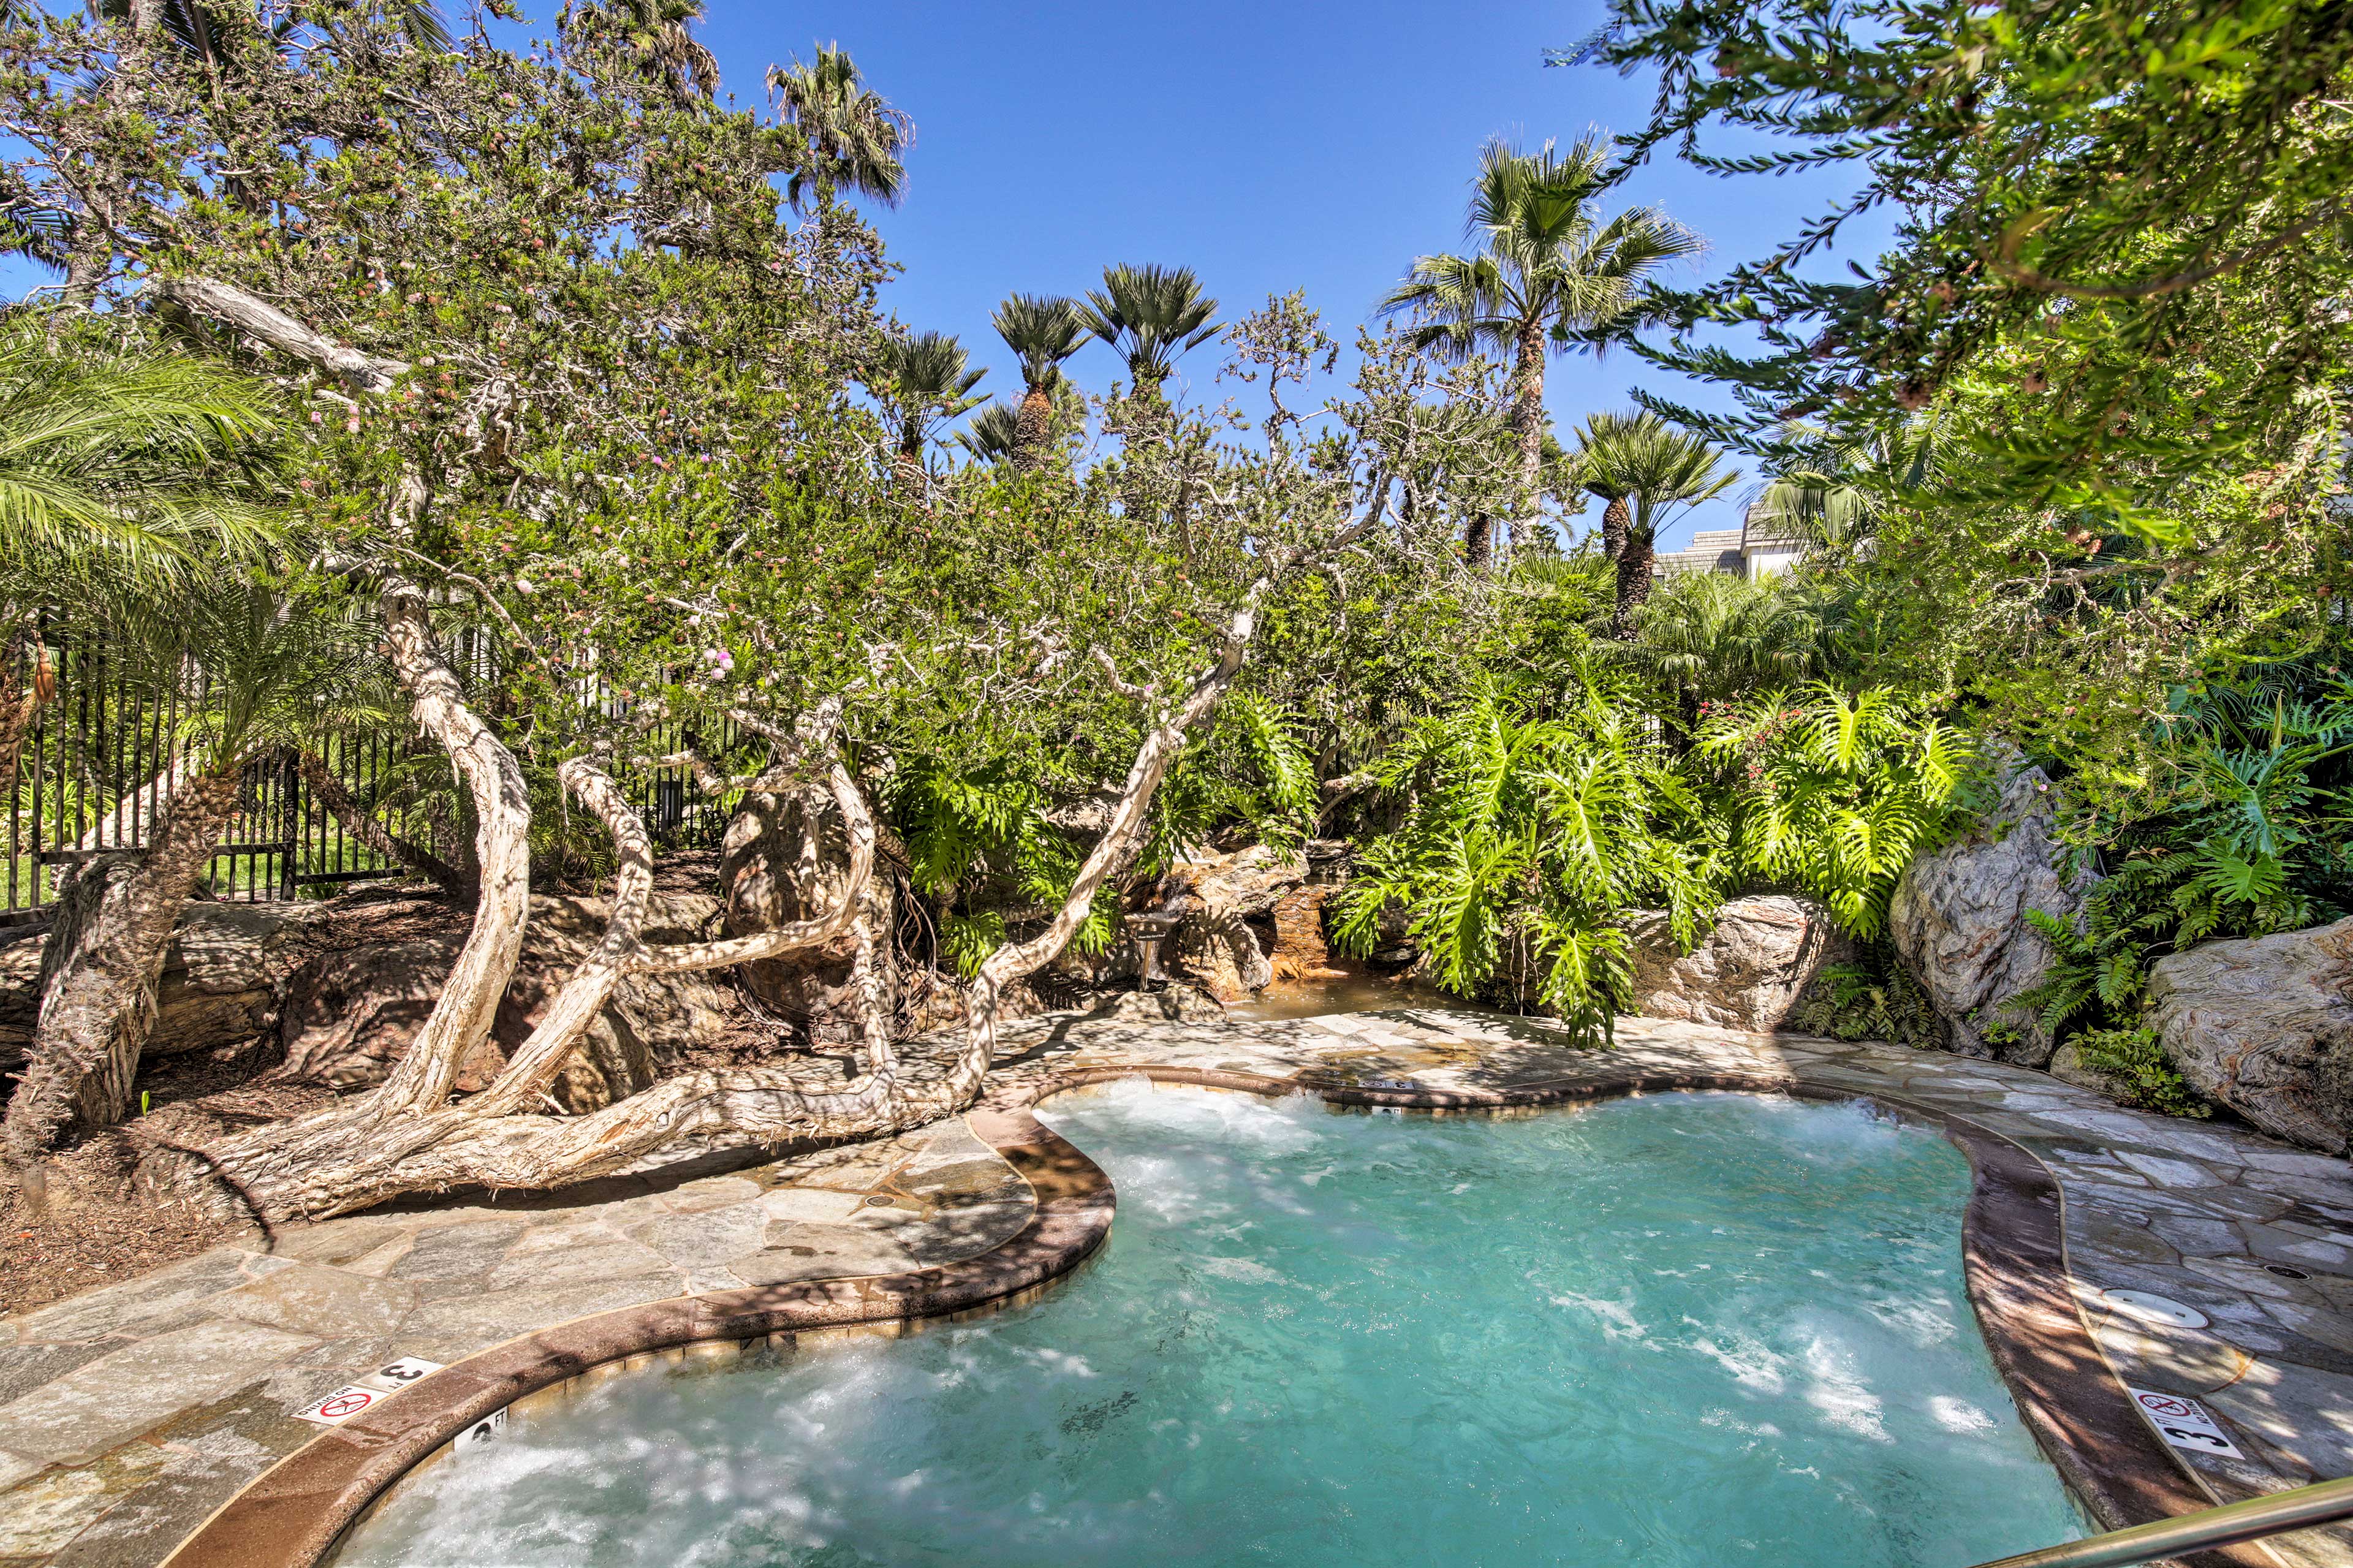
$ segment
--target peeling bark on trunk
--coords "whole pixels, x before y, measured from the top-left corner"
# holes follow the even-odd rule
[[[967,1049],[949,1075],[920,1085],[900,1082],[885,1040],[882,1066],[837,1090],[813,1090],[785,1071],[764,1068],[685,1074],[580,1118],[515,1113],[552,1083],[621,974],[634,971],[707,969],[835,942],[854,929],[858,893],[872,870],[874,837],[871,817],[844,768],[831,769],[832,790],[850,828],[850,868],[845,898],[820,918],[737,939],[648,949],[637,942],[651,874],[643,826],[608,779],[583,759],[566,764],[565,784],[613,826],[624,866],[605,937],[493,1085],[470,1100],[416,1112],[388,1101],[388,1085],[352,1105],[256,1131],[214,1150],[191,1171],[175,1161],[160,1174],[228,1186],[250,1211],[271,1220],[350,1213],[404,1194],[464,1186],[544,1190],[610,1174],[666,1150],[712,1142],[732,1146],[884,1132],[936,1120],[969,1102],[987,1065]]]
[[[744,797],[727,828],[719,872],[730,934],[756,934],[833,904],[840,897],[849,852],[847,821],[821,783],[765,779]],[[896,1013],[900,989],[895,956],[887,943],[860,961],[815,951],[744,965],[740,974],[745,991],[815,1046],[853,1043],[866,1037],[868,988],[879,986],[886,1016]],[[870,878],[860,898],[860,919],[869,931],[887,932],[894,928],[897,905],[892,879]]]
[[[544,1098],[591,1023],[603,1009],[640,947],[640,934],[652,887],[653,851],[646,829],[612,780],[584,758],[575,758],[558,767],[558,781],[605,823],[614,836],[618,864],[607,927],[597,947],[582,962],[543,1012],[540,1021],[491,1087],[466,1106],[475,1116],[502,1115],[531,1106]]]
[[[1617,560],[1615,609],[1610,635],[1616,640],[1630,640],[1634,635],[1637,614],[1651,595],[1654,542],[1647,531],[1630,532]]]
[[[214,279],[187,277],[158,280],[153,286],[159,294],[200,315],[226,323],[272,348],[318,364],[339,374],[359,390],[373,394],[385,393],[409,366],[404,362],[374,357],[323,335],[250,293]]]
[[[844,826],[849,861],[832,906],[818,917],[720,941],[648,949],[637,942],[644,899],[636,889],[645,830],[606,777],[583,759],[566,764],[565,782],[613,827],[624,867],[606,935],[536,1033],[482,1096],[454,1105],[395,1092],[397,1079],[355,1104],[255,1131],[194,1162],[161,1166],[159,1177],[234,1190],[249,1210],[268,1219],[345,1214],[407,1194],[463,1187],[557,1189],[689,1150],[889,1134],[955,1113],[974,1100],[992,1062],[1005,990],[1059,956],[1082,924],[1101,888],[1128,864],[1144,839],[1152,798],[1188,732],[1209,717],[1239,672],[1263,595],[1276,578],[1272,570],[1254,583],[1213,658],[1178,701],[1150,721],[1107,827],[1080,868],[1069,896],[1041,933],[992,952],[967,991],[967,1038],[944,1068],[908,1074],[895,1059],[877,960],[889,935],[866,921],[863,895],[874,871],[877,829],[854,782],[839,761],[828,767],[828,785]],[[688,1073],[578,1118],[521,1113],[558,1070],[621,973],[721,967],[811,950],[848,937],[854,988],[863,996],[865,1073],[838,1089],[811,1088],[786,1070],[763,1068]],[[486,873],[477,938],[488,923],[492,879]],[[814,747],[785,744],[790,765],[803,765]],[[829,717],[809,731],[829,738]]]
[[[101,1128],[120,1121],[129,1110],[140,1052],[155,1022],[159,980],[180,910],[202,879],[223,829],[236,809],[240,761],[234,759],[190,777],[175,795],[155,841],[142,858],[104,857],[78,883],[43,954],[43,989],[26,1065],[0,1130],[8,1160],[19,1164],[37,1157],[70,1124]]]
[[[416,870],[439,885],[458,891],[467,889],[466,878],[427,849],[393,833],[355,802],[320,755],[307,751],[299,753],[298,766],[311,797],[335,818],[348,835],[374,852]]]
[[[1012,983],[1039,970],[1061,952],[1087,918],[1093,899],[1106,880],[1124,869],[1143,843],[1153,796],[1188,732],[1212,714],[1238,674],[1254,632],[1259,603],[1274,580],[1271,573],[1256,580],[1226,632],[1217,658],[1197,677],[1183,700],[1148,729],[1124,781],[1111,822],[1079,869],[1069,896],[1045,931],[1023,942],[1006,943],[983,962],[968,990],[968,1014],[975,1047],[992,1060],[1004,994]]]
[[[412,695],[417,721],[449,753],[473,800],[477,816],[478,895],[474,923],[434,1011],[392,1077],[377,1092],[385,1110],[417,1112],[438,1109],[449,1098],[460,1062],[472,1046],[488,1036],[521,951],[528,913],[530,810],[526,786],[513,756],[462,700],[461,687],[434,645],[422,593],[411,584],[395,579],[383,592],[394,668]]]

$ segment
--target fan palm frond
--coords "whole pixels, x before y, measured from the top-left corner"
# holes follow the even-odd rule
[[[1176,358],[1214,335],[1218,300],[1203,296],[1197,275],[1189,268],[1122,264],[1105,268],[1103,289],[1090,291],[1082,308],[1086,327],[1125,358],[1138,395],[1153,395],[1173,372]]]
[[[895,207],[903,197],[906,184],[905,153],[914,142],[913,120],[868,88],[851,57],[837,45],[818,47],[811,60],[768,68],[765,85],[781,115],[800,131],[807,148],[807,163],[789,176],[786,197],[797,207],[811,188],[827,193],[845,187]]]

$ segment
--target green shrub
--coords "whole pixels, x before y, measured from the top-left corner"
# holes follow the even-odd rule
[[[1886,952],[1874,950],[1858,963],[1827,966],[1792,1013],[1792,1020],[1808,1032],[1845,1040],[1877,1039],[1917,1048],[1936,1048],[1942,1045],[1942,1030],[1932,1003],[1915,981]]]
[[[2084,1065],[2109,1078],[2121,1092],[2126,1103],[2173,1116],[2201,1119],[2211,1116],[2212,1109],[2199,1100],[2179,1075],[2165,1062],[2155,1029],[2145,1027],[2084,1029],[2071,1040]]]
[[[1406,910],[1430,978],[1457,995],[1492,994],[1520,1007],[1541,1002],[1588,1040],[1606,1041],[1630,982],[1622,911],[1648,900],[1665,905],[1679,940],[1688,943],[1715,889],[1708,826],[1690,788],[1666,765],[1654,739],[1615,698],[1607,676],[1594,674],[1563,695],[1482,685],[1452,712],[1423,720],[1376,768],[1382,785],[1404,799],[1403,825],[1364,847],[1353,884],[1338,898],[1337,942],[1361,954],[1377,945],[1381,911],[1392,902]]]
[[[1818,682],[1798,693],[1769,692],[1746,702],[1704,703],[1694,761],[1717,767],[1712,807],[1729,826],[1731,863],[1751,876],[1801,889],[1826,903],[1844,929],[1867,940],[1880,936],[1896,879],[1915,858],[1937,847],[1964,805],[1962,785],[1971,752],[1955,731],[1886,687],[1850,694]]]

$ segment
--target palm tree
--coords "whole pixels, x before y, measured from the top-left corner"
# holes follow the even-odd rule
[[[1695,734],[1701,703],[1736,699],[1758,689],[1788,688],[1817,672],[1823,626],[1779,575],[1756,579],[1722,573],[1691,573],[1669,582],[1644,605],[1631,655],[1674,693],[1683,735]]]
[[[1632,638],[1637,613],[1649,595],[1657,533],[1676,511],[1722,493],[1739,479],[1737,470],[1718,470],[1720,454],[1704,441],[1647,412],[1630,415],[1595,414],[1579,436],[1588,489],[1598,481],[1618,490],[1630,502],[1623,546],[1619,555],[1615,613],[1610,635],[1620,641]]]
[[[1384,312],[1411,314],[1409,342],[1457,363],[1485,350],[1510,356],[1513,365],[1512,424],[1520,446],[1519,517],[1530,520],[1541,490],[1545,369],[1548,351],[1599,344],[1639,318],[1643,282],[1662,263],[1697,253],[1704,242],[1653,207],[1636,207],[1600,223],[1589,205],[1612,174],[1606,143],[1590,134],[1563,153],[1549,141],[1535,154],[1524,154],[1498,139],[1484,148],[1466,216],[1465,236],[1481,246],[1473,254],[1424,256],[1382,303]],[[1469,540],[1465,552],[1479,564],[1491,553],[1485,540]]]
[[[274,537],[275,523],[251,498],[270,426],[263,387],[199,362],[173,355],[136,356],[83,352],[58,335],[39,312],[17,311],[0,323],[0,784],[10,784],[34,712],[51,689],[46,658],[31,627],[39,604],[85,596],[95,584],[111,584],[168,597],[179,578],[202,559],[252,553]]]
[[[923,449],[925,441],[939,426],[954,420],[987,400],[970,394],[986,374],[986,369],[968,369],[968,354],[955,335],[935,331],[926,331],[889,342],[882,356],[882,374],[875,390],[890,423],[895,427],[898,445],[894,466],[903,480],[919,486],[923,480]]]
[[[111,658],[135,683],[172,697],[182,714],[177,739],[188,758],[143,853],[105,856],[84,865],[69,893],[42,954],[43,995],[26,1063],[0,1131],[0,1156],[21,1168],[71,1122],[105,1126],[126,1115],[140,1051],[153,1023],[156,989],[178,913],[203,879],[223,832],[237,813],[242,776],[255,760],[363,716],[382,723],[389,717],[368,701],[380,686],[367,679],[379,636],[359,595],[301,603],[260,583],[241,564],[185,573],[168,602],[152,594],[94,591],[84,610],[103,630]]]
[[[690,33],[690,25],[705,19],[702,0],[591,0],[568,14],[567,25],[589,36],[610,40],[637,63],[647,78],[665,88],[682,105],[714,95],[720,81],[715,57]]]
[[[1035,468],[1044,458],[1051,427],[1054,394],[1064,378],[1060,365],[1082,347],[1091,331],[1087,316],[1077,301],[1065,298],[1018,294],[1008,297],[997,310],[992,322],[1008,346],[1018,358],[1026,385],[1010,456],[1018,468]]]
[[[1215,334],[1218,300],[1202,297],[1198,278],[1191,268],[1120,264],[1105,268],[1103,289],[1090,291],[1082,310],[1084,326],[1123,355],[1132,376],[1134,395],[1150,405],[1163,403],[1162,388],[1178,357]]]
[[[1001,403],[992,403],[974,416],[965,431],[959,434],[955,442],[976,461],[991,464],[1010,461],[1018,467],[1024,467],[1020,444],[1020,416],[1014,408]]]
[[[787,199],[799,207],[806,189],[812,185],[824,196],[844,186],[893,206],[902,198],[905,184],[903,152],[913,144],[913,121],[867,88],[849,55],[836,45],[818,47],[814,60],[805,63],[796,57],[788,67],[769,66],[765,84],[782,116],[800,130],[808,148],[808,163],[794,172],[787,185]]]
[[[115,24],[144,27],[195,63],[216,69],[223,63],[216,41],[223,26],[217,5],[206,5],[200,0],[151,0],[146,4],[134,4],[134,0],[100,0],[93,8],[100,18]],[[432,53],[448,53],[453,47],[446,18],[433,0],[401,0],[386,9],[413,48]],[[331,10],[317,20],[329,34],[336,33],[338,19]],[[281,37],[293,30],[294,22],[281,17],[271,27]],[[31,10],[13,5],[0,8],[0,20],[17,20],[8,12]]]
[[[1947,443],[1941,421],[1923,421],[1894,431],[1878,430],[1858,437],[1841,437],[1809,428],[1794,429],[1795,452],[1758,490],[1753,515],[1758,523],[1829,551],[1850,549],[1873,534],[1891,497],[1920,489],[1945,474],[1947,464]]]

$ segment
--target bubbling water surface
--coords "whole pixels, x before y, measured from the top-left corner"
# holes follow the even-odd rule
[[[1959,1568],[2082,1533],[2063,1489],[2019,1424],[1960,1291],[1959,1232],[1967,1165],[1939,1137],[1845,1108],[1729,1094],[1669,1094],[1514,1120],[1335,1115],[1308,1100],[1278,1102],[1132,1081],[1059,1099],[1040,1113],[1114,1177],[1120,1215],[1104,1254],[1034,1304],[893,1340],[854,1340],[710,1370],[652,1368],[622,1375],[427,1472],[362,1526],[336,1561],[350,1566],[683,1564],[685,1568],[1219,1564],[1841,1568]]]

